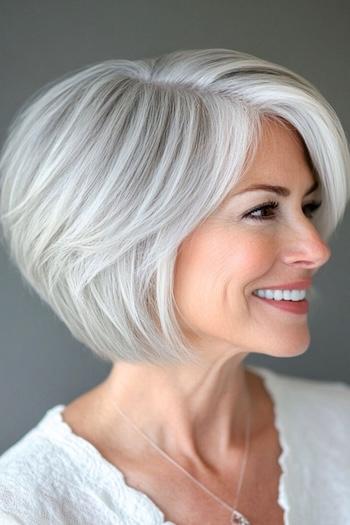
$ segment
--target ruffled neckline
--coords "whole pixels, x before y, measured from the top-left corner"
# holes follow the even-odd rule
[[[86,453],[93,459],[97,460],[102,468],[102,476],[104,468],[109,477],[114,477],[119,486],[121,486],[127,498],[132,501],[132,517],[135,521],[139,521],[144,525],[177,525],[172,522],[166,521],[164,513],[149,496],[133,487],[127,483],[124,473],[104,458],[100,452],[88,441],[82,437],[74,433],[71,427],[63,420],[62,413],[67,405],[59,404],[48,410],[39,425],[42,430],[50,431],[50,429],[56,433],[58,429],[68,439],[74,442],[81,452]],[[282,451],[278,459],[281,470],[278,493],[278,503],[284,512],[284,525],[290,525],[289,509],[286,486],[289,452],[289,448],[282,421],[282,391],[279,390],[278,375],[274,372],[267,368],[250,365],[245,365],[246,368],[251,370],[262,378],[267,391],[271,398],[274,410],[274,422],[278,435],[280,447]],[[152,521],[146,522],[144,516],[152,516]]]

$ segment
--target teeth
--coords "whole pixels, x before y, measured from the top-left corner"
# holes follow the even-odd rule
[[[305,299],[306,295],[306,290],[260,290],[260,289],[253,292],[253,294],[263,298],[272,299],[278,301],[284,300],[299,301]]]

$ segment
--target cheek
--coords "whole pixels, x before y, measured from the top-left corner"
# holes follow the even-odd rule
[[[232,245],[238,248],[230,250],[227,255],[227,270],[231,291],[236,290],[237,294],[241,294],[244,288],[254,287],[255,282],[261,280],[262,276],[270,271],[272,266],[276,260],[276,244],[274,239],[270,235],[252,234],[248,235],[246,233],[235,237],[232,241]]]
[[[238,277],[238,284],[243,285],[248,285],[253,281],[258,279],[270,268],[273,263],[275,255],[275,251],[272,243],[270,243],[260,238],[254,238],[245,241],[241,240],[238,245],[240,250],[236,250],[235,253],[230,256],[230,264],[233,275]]]
[[[207,326],[212,323],[215,317],[220,316],[223,292],[227,278],[228,259],[230,255],[229,244],[225,235],[218,229],[208,231],[203,229],[198,231],[189,238],[184,241],[178,253],[174,276],[174,296],[181,314],[190,325],[199,327]]]
[[[228,307],[231,315],[238,305],[235,298],[242,297],[242,290],[260,277],[271,265],[272,254],[274,253],[272,242],[260,235],[250,235],[245,232],[234,233],[222,231],[218,228],[211,231],[199,231],[184,241],[178,253],[174,276],[174,296],[179,309],[185,320],[192,326],[210,327],[224,322],[225,311]]]
[[[223,244],[213,235],[206,235],[197,233],[183,243],[177,257],[174,278],[174,294],[180,303],[185,297],[187,301],[194,302],[207,291],[211,288],[211,284],[215,278],[219,268],[222,264],[222,248]]]

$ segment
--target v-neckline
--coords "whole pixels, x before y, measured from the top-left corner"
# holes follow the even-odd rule
[[[123,472],[113,464],[106,459],[92,443],[74,432],[67,422],[63,419],[62,415],[65,405],[61,404],[54,407],[47,412],[60,424],[61,428],[71,440],[74,440],[75,444],[80,446],[80,450],[87,452],[96,459],[98,459],[103,469],[107,469],[109,477],[116,476],[118,485],[122,485],[125,492],[135,503],[132,505],[133,511],[132,519],[145,525],[145,511],[158,521],[153,521],[148,525],[177,525],[169,521],[165,521],[165,514],[147,494],[138,490],[127,483],[126,478]],[[289,450],[287,444],[281,419],[281,409],[275,383],[276,374],[272,371],[268,369],[251,365],[245,365],[246,369],[249,369],[263,379],[264,384],[273,404],[274,412],[274,424],[277,431],[281,453],[278,460],[281,469],[281,473],[278,486],[278,503],[284,513],[284,525],[289,525],[288,513],[289,511],[286,490],[286,463]]]
[[[281,452],[278,458],[278,462],[281,472],[278,485],[278,497],[277,502],[283,511],[284,517],[284,525],[290,525],[290,515],[289,517],[290,508],[288,502],[286,485],[287,473],[287,464],[289,456],[289,448],[285,431],[285,428],[282,422],[283,411],[281,405],[283,401],[279,394],[278,388],[276,382],[278,378],[277,373],[264,367],[251,365],[245,365],[246,369],[250,369],[262,378],[266,390],[272,402],[274,418],[274,426],[276,430],[279,444]]]

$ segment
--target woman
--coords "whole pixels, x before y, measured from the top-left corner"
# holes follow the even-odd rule
[[[166,524],[186,525],[239,523],[257,525],[350,523],[350,453],[347,443],[350,424],[350,386],[285,376],[261,367],[244,366],[244,358],[251,352],[283,358],[301,355],[310,344],[307,314],[315,274],[331,257],[327,240],[342,218],[349,196],[349,153],[344,131],[334,111],[312,84],[283,67],[240,52],[223,49],[177,51],[152,60],[111,60],[80,70],[43,90],[21,110],[10,130],[1,156],[1,207],[3,232],[10,256],[32,288],[49,304],[75,337],[113,366],[107,379],[69,404],[52,407],[34,428],[0,457],[0,506],[3,523],[50,524]]]

